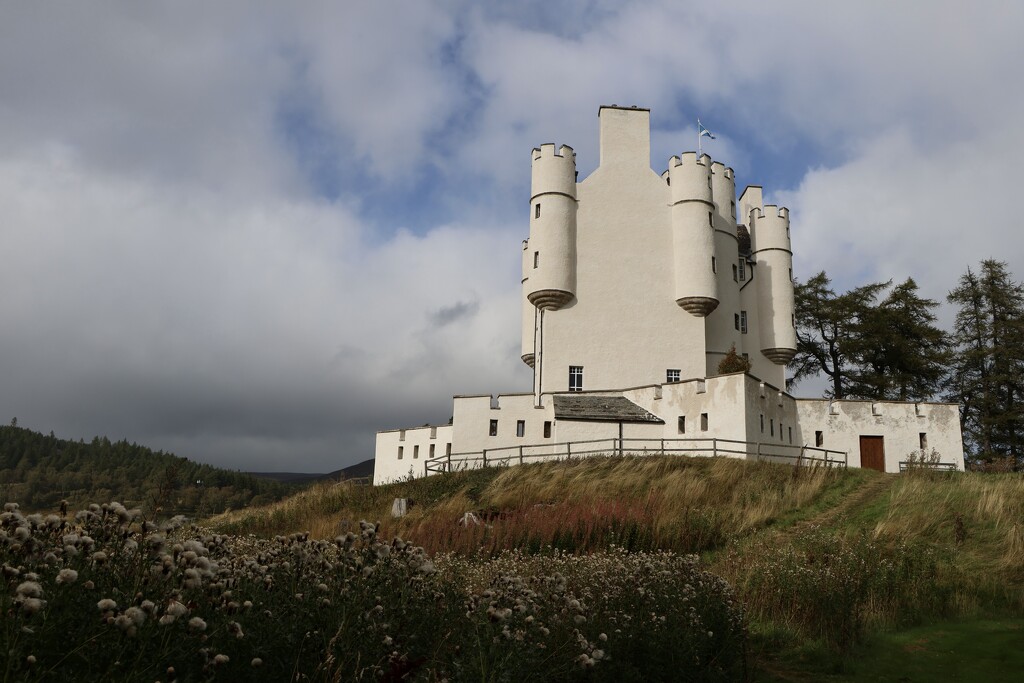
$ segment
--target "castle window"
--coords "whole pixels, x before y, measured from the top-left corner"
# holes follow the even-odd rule
[[[788,441],[791,445],[793,443],[792,432],[792,427],[788,427]]]
[[[452,446],[450,442],[446,444],[446,456],[450,456],[451,454],[451,448]]]
[[[541,206],[538,202],[535,206],[535,218],[540,218],[541,212]]]
[[[792,314],[792,324],[793,328],[796,328],[797,326],[795,316],[795,314]]]
[[[736,216],[736,203],[733,199],[731,202],[731,214],[734,219]]]
[[[551,421],[545,421],[543,428],[543,438],[551,438],[552,425]]]
[[[713,228],[714,227],[713,218],[713,212],[708,211],[708,215],[709,221],[709,226]]]
[[[712,269],[713,273],[717,273],[717,261],[716,257],[712,256],[711,259],[712,265]]]
[[[523,437],[525,434],[525,420],[518,420],[516,427],[516,437]]]
[[[824,442],[823,435],[823,431],[815,431],[815,447],[821,447]]]
[[[770,422],[770,436],[774,437],[774,419],[770,419],[769,424]]]
[[[678,369],[668,369],[666,372],[666,383],[676,383],[680,382],[680,375],[681,371]]]
[[[569,391],[583,391],[583,366],[570,366],[569,371]]]
[[[413,456],[414,459],[418,459],[419,453],[419,445],[415,445],[414,447]]]
[[[738,277],[739,281],[745,281],[745,270],[746,272],[745,263],[745,258],[740,258],[738,262]]]
[[[780,441],[783,441],[783,432],[784,434],[783,427],[784,427],[782,422],[780,420],[780,426],[779,433]]]
[[[734,281],[738,281],[738,268],[736,264],[732,264],[732,276]]]
[[[535,269],[539,267],[539,251],[535,251],[533,257],[533,268]]]
[[[709,422],[708,417],[708,413],[701,413],[701,431],[708,431],[708,426]]]
[[[735,314],[734,315],[734,327],[736,331],[740,330],[740,318],[738,313],[737,313]]]
[[[403,428],[400,432],[399,440],[401,441],[405,441],[406,437],[406,430],[404,429]]]
[[[792,282],[793,280],[793,273],[792,268],[789,268],[788,273],[789,271],[789,278]]]
[[[498,426],[498,419],[491,419],[489,425],[489,436],[497,436]]]
[[[402,461],[404,454],[404,447],[399,445],[398,450],[397,459]]]
[[[437,428],[436,426],[432,426],[431,428],[430,426],[430,439],[436,439],[436,434]]]
[[[764,415],[760,413],[760,432],[764,434]]]
[[[679,434],[685,434],[686,419],[685,416],[679,416],[677,421],[678,431]]]
[[[435,444],[431,444],[429,445],[429,449],[428,458],[430,458],[431,459],[435,457]]]
[[[921,432],[923,433],[919,433],[919,446],[922,451],[926,450],[928,447],[927,433]]]
[[[741,311],[739,315],[739,329],[742,334],[747,334],[748,330],[747,317],[747,311]]]

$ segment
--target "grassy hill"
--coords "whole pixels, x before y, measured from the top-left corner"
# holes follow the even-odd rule
[[[124,441],[112,442],[105,437],[97,437],[88,442],[61,439],[14,426],[2,426],[0,430],[0,494],[4,501],[16,501],[26,510],[56,511],[65,499],[73,509],[95,502],[118,500],[130,507],[145,507],[150,514],[158,506],[167,517],[174,514],[203,515],[276,501],[295,491],[297,487],[207,465]]]
[[[700,554],[704,566],[733,584],[747,611],[757,680],[1010,680],[999,673],[1024,667],[1024,649],[1004,647],[1009,642],[1024,642],[1024,475],[916,472],[893,476],[866,470],[819,470],[733,460],[668,457],[613,457],[454,473],[379,487],[319,485],[273,505],[218,516],[209,521],[218,531],[267,535],[309,531],[313,537],[332,538],[361,519],[380,520],[379,534],[400,536],[433,552],[454,552],[469,557],[500,557],[503,551],[600,553],[615,545],[631,551],[668,550]],[[412,500],[407,516],[395,520],[390,514],[394,498]],[[457,523],[469,511],[482,523]],[[887,677],[902,666],[915,676]],[[957,664],[965,657],[980,661],[974,668]]]

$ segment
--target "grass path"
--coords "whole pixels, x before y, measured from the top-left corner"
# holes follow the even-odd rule
[[[788,530],[790,534],[798,534],[812,526],[818,526],[834,528],[843,528],[853,525],[868,524],[875,521],[877,513],[887,505],[887,496],[897,482],[897,475],[887,475],[880,474],[868,478],[859,486],[849,492],[839,500],[837,504],[827,506],[814,514],[795,523]]]

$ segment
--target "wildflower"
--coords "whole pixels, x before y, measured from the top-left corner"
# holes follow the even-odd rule
[[[161,616],[158,622],[160,625],[165,626],[172,624],[176,620],[175,616],[169,614],[165,614]]]
[[[155,615],[156,611],[156,605],[152,601],[148,600],[143,600],[140,606],[143,611],[150,615]]]
[[[31,536],[31,532],[28,527],[18,526],[14,531],[14,536],[16,540],[23,542],[28,540]]]
[[[61,584],[70,584],[75,582],[78,577],[78,572],[69,568],[64,568],[56,575],[56,583]]]
[[[34,597],[24,598],[21,604],[21,608],[23,612],[29,615],[36,613],[45,607],[46,602]]]
[[[92,562],[96,564],[102,564],[106,562],[107,556],[105,552],[101,551],[96,551],[91,557]]]
[[[222,654],[217,654],[214,658],[214,664],[219,666],[225,664],[229,662],[229,656]]]
[[[205,621],[199,617],[194,617],[188,621],[188,625],[190,629],[200,632],[205,631],[207,625]]]
[[[31,655],[27,656],[26,661],[29,665],[34,665],[37,661],[36,657],[34,655]]]
[[[107,598],[97,601],[97,609],[103,612],[115,610],[117,608],[117,604],[114,600]]]
[[[22,583],[15,589],[18,596],[26,598],[39,598],[42,594],[42,587],[35,581],[30,580]]]
[[[144,622],[146,618],[146,613],[139,607],[132,606],[127,609],[124,614],[137,626],[141,626]]]
[[[240,639],[244,637],[241,625],[237,622],[233,621],[228,623],[228,629],[229,633],[233,634],[236,638]]]
[[[167,614],[175,618],[183,616],[188,613],[188,608],[180,602],[176,601],[172,601],[165,610]]]
[[[251,666],[255,668],[258,668],[262,666],[263,662],[261,658],[257,657],[251,660]]]
[[[92,590],[96,587],[95,586],[94,582],[92,580],[88,580],[83,584],[83,588],[87,590]]]

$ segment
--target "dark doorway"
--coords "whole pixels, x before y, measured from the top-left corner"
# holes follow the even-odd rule
[[[880,436],[860,436],[860,445],[861,467],[885,472],[884,441],[884,437]]]

